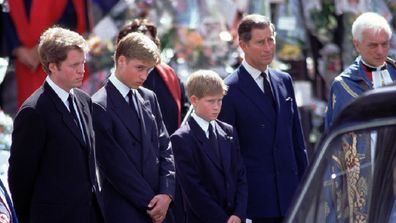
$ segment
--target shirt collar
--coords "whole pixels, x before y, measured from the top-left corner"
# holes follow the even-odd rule
[[[385,64],[386,66],[386,61],[385,63],[378,67],[374,67],[370,65],[368,65],[360,56],[361,63],[369,69],[369,71],[374,70],[380,70],[384,69]]]
[[[128,96],[127,95],[131,89],[135,94],[135,90],[137,89],[132,89],[130,88],[119,80],[115,75],[113,72],[109,78],[109,80],[116,88],[121,94],[124,98]]]
[[[72,88],[70,92],[68,92],[66,91],[61,88],[54,82],[52,80],[49,75],[48,77],[47,75],[46,80],[46,81],[49,85],[55,92],[62,101],[62,102],[66,104],[66,102],[69,96],[69,93],[75,94],[74,93]]]
[[[198,116],[194,111],[191,115],[201,128],[205,133],[207,137],[208,136],[208,132],[209,124],[212,124],[212,127],[215,128],[215,120],[214,120],[210,122],[209,122],[205,120],[199,116]]]
[[[268,67],[265,71],[261,71],[248,64],[246,60],[244,60],[243,59],[242,64],[247,71],[252,77],[255,80],[261,77],[262,76],[260,76],[262,72],[263,72],[267,73]]]

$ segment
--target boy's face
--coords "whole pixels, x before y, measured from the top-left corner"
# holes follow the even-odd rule
[[[190,101],[194,108],[196,114],[207,121],[211,121],[217,119],[218,116],[221,110],[223,96],[221,93],[220,95],[210,96],[205,96],[201,98],[198,98],[194,95],[190,97]]]
[[[120,56],[118,59],[116,74],[117,78],[126,85],[131,88],[136,89],[143,85],[144,81],[146,80],[149,73],[153,67],[154,66],[150,63],[144,62],[140,60],[136,59],[132,59],[128,60],[125,56]]]

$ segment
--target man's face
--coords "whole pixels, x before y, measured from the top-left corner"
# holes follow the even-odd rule
[[[66,60],[61,63],[59,67],[54,63],[49,63],[49,68],[51,72],[50,78],[60,87],[64,90],[68,92],[73,88],[80,87],[82,86],[84,76],[85,54],[83,51],[74,49],[68,52]]]
[[[193,106],[196,113],[196,114],[207,121],[211,121],[217,119],[218,116],[221,110],[223,96],[221,93],[220,95],[210,96],[205,96],[201,98],[198,98],[194,95],[190,97],[190,101]]]
[[[149,73],[153,67],[153,64],[141,61],[141,60],[136,59],[132,59],[126,60],[128,59],[124,56],[120,56],[118,59],[117,68],[116,74],[117,78],[130,88],[136,89],[143,85],[144,81],[146,80]]]
[[[252,38],[248,42],[240,41],[240,46],[245,54],[245,58],[248,64],[261,71],[264,71],[267,67],[272,61],[274,56],[276,45],[275,35],[270,27],[267,27],[263,29],[252,29],[251,34]]]
[[[354,38],[353,42],[357,51],[361,56],[364,61],[370,65],[376,67],[383,65],[387,58],[390,46],[390,42],[388,34],[383,30],[376,33],[371,30],[365,30],[363,33],[363,38],[361,42],[355,39]]]

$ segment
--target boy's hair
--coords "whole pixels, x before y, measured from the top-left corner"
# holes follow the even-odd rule
[[[82,52],[87,53],[89,49],[87,43],[83,37],[79,34],[73,31],[64,28],[58,27],[51,27],[44,32],[40,37],[38,48],[38,52],[40,61],[44,70],[48,74],[50,74],[49,65],[51,63],[55,63],[58,68],[59,69],[62,62],[66,60],[69,50],[79,50]]]
[[[125,56],[128,60],[135,59],[140,60],[146,63],[149,63],[153,65],[157,65],[160,61],[160,52],[158,48],[154,42],[147,36],[141,33],[133,32],[128,34],[119,41],[116,47],[114,58],[115,59],[115,63],[117,66],[117,61],[120,56]]]
[[[206,96],[222,95],[224,96],[227,92],[229,86],[225,85],[221,77],[215,72],[211,70],[198,70],[193,73],[188,77],[186,87],[187,85],[187,91],[188,97],[195,96],[198,98],[202,98]]]

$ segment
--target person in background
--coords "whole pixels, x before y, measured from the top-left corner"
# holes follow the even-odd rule
[[[177,130],[180,126],[183,116],[188,110],[188,103],[183,84],[179,80],[173,69],[165,63],[159,63],[150,71],[148,76],[143,85],[145,87],[153,91],[157,96],[163,118],[163,120],[169,134],[171,134]],[[117,42],[118,42],[129,33],[134,32],[140,32],[149,36],[160,49],[160,42],[157,34],[157,30],[156,26],[145,19],[136,19],[127,23],[120,31],[117,38]]]
[[[330,93],[330,99],[328,103],[325,121],[325,128],[328,129],[334,120],[343,108],[353,100],[367,90],[374,89],[393,82],[396,80],[396,70],[395,61],[388,57],[392,34],[391,28],[385,18],[378,14],[373,12],[365,12],[356,18],[352,26],[352,37],[354,46],[359,55],[351,65],[335,78],[331,86]]]
[[[10,197],[5,186],[1,180],[0,181],[0,223],[18,223],[18,221],[12,202]]]
[[[330,92],[330,99],[328,103],[325,119],[325,130],[328,131],[336,120],[339,113],[350,103],[366,91],[384,86],[390,84],[396,80],[396,68],[394,60],[388,57],[391,41],[392,33],[391,28],[386,19],[377,13],[371,12],[365,12],[358,16],[352,24],[352,40],[355,48],[359,55],[352,64],[336,77],[331,85]],[[343,149],[332,155],[332,162],[327,170],[328,181],[325,198],[326,216],[327,222],[339,222],[343,221],[342,216],[338,215],[335,210],[340,207],[340,202],[345,194],[339,193],[346,187],[356,189],[348,191],[347,196],[351,197],[350,218],[358,219],[365,221],[370,218],[369,211],[369,202],[370,198],[367,192],[365,184],[360,182],[367,182],[371,177],[373,173],[373,164],[376,158],[375,154],[378,147],[377,142],[378,131],[373,131],[369,134],[362,134],[358,132],[353,132],[343,136],[342,141]],[[345,176],[334,173],[349,173]],[[360,166],[365,166],[371,168],[360,168]],[[329,176],[338,176],[334,178]]]
[[[292,79],[289,74],[269,68],[274,56],[276,45],[276,34],[274,26],[267,17],[256,14],[252,14],[243,17],[238,27],[239,44],[245,55],[241,65],[230,75],[226,77],[225,82],[229,88],[228,92],[223,99],[223,105],[219,119],[234,126],[239,137],[242,156],[246,167],[249,192],[248,199],[247,218],[255,223],[281,222],[287,211],[299,182],[302,177],[307,165],[306,149],[298,109],[296,103]]]
[[[152,40],[142,33],[132,32],[120,40],[117,44],[114,57],[115,65],[114,73],[110,75],[108,82],[91,97],[94,103],[94,128],[96,137],[98,160],[102,176],[105,215],[107,223],[149,223],[172,222],[173,216],[168,210],[175,193],[175,170],[173,154],[167,131],[163,122],[161,113],[155,93],[142,86],[152,68],[160,62],[160,53],[158,48]]]
[[[75,32],[64,28],[52,27],[47,30],[41,35],[38,50],[40,61],[44,69],[48,75],[43,83],[22,105],[15,118],[9,162],[8,178],[9,186],[19,221],[23,223],[55,223],[103,223],[102,202],[98,180],[96,161],[94,134],[92,124],[92,104],[89,96],[77,88],[81,87],[84,75],[84,67],[89,46],[82,36]]]
[[[236,132],[232,126],[218,120],[217,117],[221,109],[222,99],[228,89],[218,74],[210,70],[199,70],[190,75],[187,81],[187,89],[189,98],[194,110],[187,123],[177,130],[171,137],[172,147],[175,155],[175,159],[178,181],[181,185],[184,203],[186,204],[186,219],[182,222],[191,223],[216,223],[220,222],[229,223],[239,223],[245,220],[246,216],[248,186],[247,185],[246,174],[239,148],[238,138]]]
[[[5,24],[5,34],[7,38],[10,54],[15,60],[15,68],[17,87],[17,107],[19,108],[22,104],[42,83],[46,77],[46,73],[39,64],[39,56],[37,50],[37,44],[42,33],[51,26],[56,25],[76,31],[81,34],[89,30],[88,21],[88,0],[8,0],[9,12],[5,14],[4,20]]]

